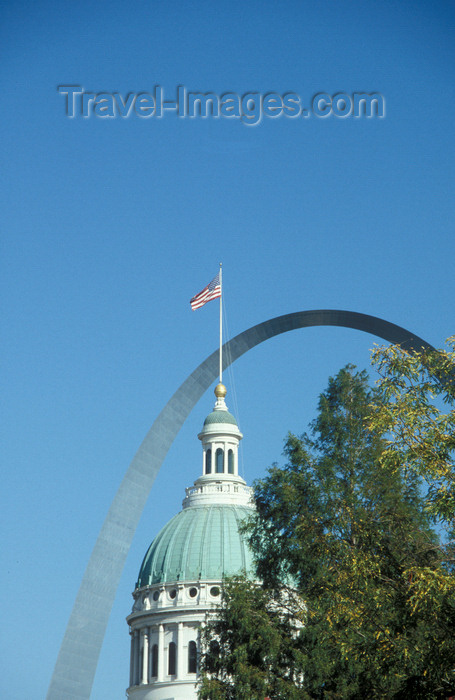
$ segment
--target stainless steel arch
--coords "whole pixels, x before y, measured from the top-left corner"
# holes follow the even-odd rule
[[[47,700],[89,700],[103,639],[118,585],[132,539],[154,481],[165,456],[182,425],[195,405],[218,375],[218,351],[215,351],[190,375],[170,399],[153,424],[132,461],[114,498],[96,542],[81,583],[60,649],[47,695]],[[224,345],[223,362],[224,369],[253,347],[272,337],[291,330],[315,326],[339,326],[364,331],[392,343],[399,343],[410,352],[434,348],[425,341],[401,327],[376,317],[349,311],[333,310],[317,310],[292,313],[274,318],[259,324],[241,333]]]

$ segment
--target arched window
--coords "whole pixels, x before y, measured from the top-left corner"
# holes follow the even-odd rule
[[[154,644],[152,647],[151,669],[151,676],[153,677],[157,677],[158,675],[158,645]]]
[[[211,472],[211,449],[208,449],[206,452],[206,457],[205,472],[206,474],[210,474]]]
[[[197,673],[197,646],[195,641],[190,641],[188,647],[188,673]]]
[[[234,474],[234,454],[232,449],[229,449],[228,454],[228,473],[230,474]]]
[[[168,658],[168,675],[176,675],[176,645],[173,641],[169,643]]]
[[[223,473],[224,469],[223,460],[224,462],[224,456],[223,451],[221,448],[217,448],[216,453],[216,473]]]

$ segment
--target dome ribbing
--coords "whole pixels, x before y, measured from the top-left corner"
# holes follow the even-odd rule
[[[191,507],[183,510],[168,522],[152,542],[145,556],[140,570],[136,588],[155,584],[181,581],[220,580],[224,577],[236,574],[243,570],[251,574],[253,570],[252,554],[239,530],[241,522],[255,511],[250,507],[218,504],[199,507]]]

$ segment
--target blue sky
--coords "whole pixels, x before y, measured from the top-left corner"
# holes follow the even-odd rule
[[[217,346],[217,302],[191,313],[189,299],[215,276],[219,261],[223,262],[226,313],[231,336],[270,317],[303,309],[338,308],[376,315],[403,326],[439,347],[454,330],[454,53],[455,9],[454,2],[324,1],[114,2],[106,3],[13,2],[2,9],[2,153],[3,157],[1,279],[3,295],[3,485],[0,510],[4,543],[1,550],[2,667],[0,695],[11,700],[44,698],[79,583],[102,521],[126,469],[153,420],[180,383]],[[325,388],[328,377],[349,361],[366,368],[375,338],[356,331],[320,328],[299,331],[269,341],[238,361],[227,380],[229,408],[236,411],[244,434],[243,463],[248,482],[262,474],[280,455],[287,430],[302,432],[313,417],[318,394]],[[307,106],[315,93],[380,92],[386,99],[386,118],[266,119],[254,127],[229,119],[180,119],[170,113],[161,118],[68,119],[58,85],[77,84],[92,92],[151,92],[159,84],[172,99],[179,84],[193,91],[298,93]],[[185,488],[199,475],[201,460],[197,432],[214,401],[209,392],[194,410],[174,444],[156,482],[130,552],[109,624],[91,700],[123,697],[128,681],[129,637],[125,621],[141,559],[155,533],[180,507]]]

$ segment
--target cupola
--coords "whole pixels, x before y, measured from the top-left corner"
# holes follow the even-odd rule
[[[203,453],[202,475],[197,482],[214,481],[238,481],[245,483],[238,475],[238,451],[239,443],[243,436],[238,427],[235,417],[229,412],[225,402],[226,387],[219,382],[214,391],[216,398],[214,409],[206,418],[201,431],[198,436],[202,443]]]

